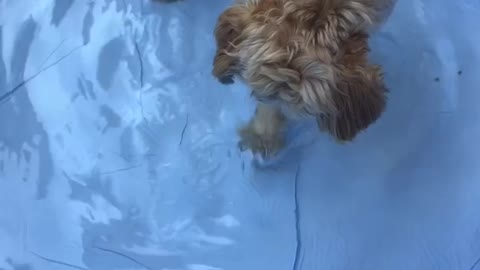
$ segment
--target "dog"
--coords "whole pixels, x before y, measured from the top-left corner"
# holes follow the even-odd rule
[[[388,91],[383,81],[383,72],[380,66],[370,63],[368,59],[369,48],[368,44],[369,34],[385,21],[390,14],[395,4],[395,0],[245,0],[232,5],[219,16],[215,28],[216,52],[214,57],[212,74],[223,84],[232,84],[236,77],[245,82],[251,89],[251,95],[257,100],[257,107],[252,120],[239,130],[241,150],[249,149],[265,158],[274,156],[285,146],[284,133],[287,121],[301,117],[314,117],[320,129],[329,133],[340,143],[352,141],[360,132],[366,129],[378,119],[385,110]]]

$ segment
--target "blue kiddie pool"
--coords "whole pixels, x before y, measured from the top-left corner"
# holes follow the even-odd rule
[[[299,122],[289,130],[287,146],[275,161],[257,163],[250,153],[238,150],[237,128],[252,116],[254,103],[245,84],[221,85],[211,74],[215,45],[213,31],[218,15],[232,3],[226,0],[188,0],[171,3],[155,3],[145,0],[0,0],[0,270],[60,270],[77,269],[100,270],[415,270],[480,270],[480,27],[480,3],[476,0],[400,0],[385,25],[371,37],[371,59],[383,66],[389,91],[387,109],[380,119],[351,143],[339,145],[310,122]]]

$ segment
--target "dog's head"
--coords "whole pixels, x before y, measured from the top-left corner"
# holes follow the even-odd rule
[[[319,124],[340,141],[351,141],[360,131],[366,128],[380,116],[385,106],[385,90],[382,73],[379,67],[368,63],[368,36],[366,32],[373,22],[374,8],[366,4],[367,0],[251,0],[243,4],[236,5],[226,10],[219,18],[215,32],[217,43],[217,50],[214,62],[213,75],[223,83],[233,83],[235,75],[244,80],[252,88],[252,95],[260,101],[277,103],[291,111],[310,114],[317,118]]]
[[[234,76],[239,74],[241,70],[239,64],[239,57],[234,55],[235,52],[239,52],[237,45],[240,44],[240,36],[247,25],[250,14],[248,14],[248,9],[242,5],[237,5],[232,7],[231,7],[223,12],[218,19],[215,31],[215,35],[217,46],[217,50],[214,61],[213,75],[222,83],[229,84],[234,82]]]

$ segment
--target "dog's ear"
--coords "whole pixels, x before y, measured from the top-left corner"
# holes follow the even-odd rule
[[[234,56],[236,47],[240,42],[240,36],[246,20],[247,10],[244,6],[236,5],[231,7],[223,12],[218,19],[215,31],[215,35],[217,47],[213,65],[213,75],[222,83],[226,84],[233,83],[233,77],[240,71],[237,57]]]
[[[352,35],[342,44],[342,51],[334,66],[334,83],[330,93],[332,109],[328,110],[317,118],[319,124],[339,141],[350,141],[354,139],[359,132],[365,129],[379,118],[386,106],[386,88],[383,81],[383,74],[380,67],[369,63],[368,56],[368,34],[360,32]]]
[[[342,67],[339,71],[337,79],[337,91],[333,94],[333,98],[337,112],[333,114],[327,114],[317,117],[318,123],[339,141],[352,141],[358,133],[366,128],[377,120],[384,111],[386,104],[386,93],[387,91],[383,82],[383,76],[380,67],[371,65],[369,66]]]

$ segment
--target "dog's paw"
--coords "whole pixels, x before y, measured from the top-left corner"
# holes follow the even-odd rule
[[[257,130],[251,125],[247,125],[239,130],[240,140],[239,145],[238,145],[241,151],[249,150],[255,155],[259,155],[263,159],[269,159],[275,157],[285,145],[284,139],[283,135],[278,133],[274,134],[263,134]]]

